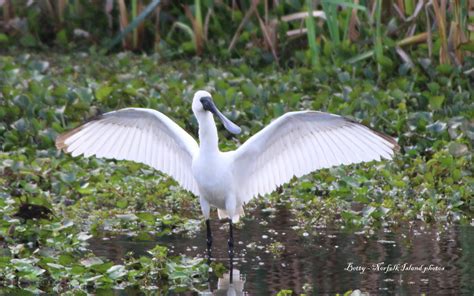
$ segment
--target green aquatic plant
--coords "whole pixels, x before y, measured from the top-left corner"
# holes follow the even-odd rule
[[[407,69],[401,65],[392,72],[378,72],[374,65],[368,67],[338,63],[319,69],[297,67],[280,70],[272,67],[254,68],[244,60],[235,60],[231,66],[217,65],[206,60],[165,62],[153,56],[136,56],[130,53],[102,56],[93,51],[64,55],[17,53],[0,56],[0,256],[0,286],[4,289],[22,289],[36,292],[61,293],[76,289],[87,291],[145,285],[148,289],[188,289],[199,289],[208,272],[204,262],[191,258],[173,257],[164,246],[157,247],[152,254],[126,256],[122,262],[113,262],[92,252],[87,241],[112,235],[128,235],[143,241],[174,233],[191,236],[204,225],[199,223],[200,210],[196,199],[178,187],[176,183],[146,166],[123,161],[108,161],[101,159],[75,159],[60,154],[53,146],[57,135],[80,124],[98,113],[130,106],[154,108],[168,114],[188,131],[197,131],[197,125],[189,111],[193,89],[210,88],[218,105],[235,105],[236,112],[226,114],[242,126],[242,137],[236,140],[221,133],[222,150],[233,149],[276,117],[289,110],[316,109],[344,115],[397,137],[402,150],[393,163],[367,164],[322,170],[282,187],[279,192],[262,199],[261,204],[289,206],[302,232],[312,233],[314,226],[334,225],[346,228],[361,228],[368,233],[381,226],[386,227],[405,221],[425,221],[429,223],[472,223],[474,212],[472,162],[472,142],[474,138],[472,87],[469,78],[469,68],[446,67],[424,62]],[[189,266],[191,271],[183,273],[181,269]]]

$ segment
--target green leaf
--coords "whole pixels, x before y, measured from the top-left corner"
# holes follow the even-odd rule
[[[58,259],[59,264],[67,266],[75,262],[75,260],[73,256],[68,254],[61,254],[59,257],[59,261]]]
[[[449,145],[449,153],[455,157],[459,157],[465,155],[466,155],[469,153],[469,149],[467,145],[459,143],[453,142]]]
[[[444,95],[440,95],[436,96],[431,96],[429,99],[430,106],[432,110],[437,110],[441,108],[443,103],[445,99]]]
[[[86,268],[82,267],[84,266],[78,265],[73,265],[71,269],[71,273],[77,275],[83,275],[85,271],[86,273]]]
[[[289,296],[293,295],[293,291],[292,290],[284,289],[285,290],[281,290],[275,295],[278,296]]]
[[[428,88],[431,92],[431,93],[435,94],[439,92],[440,89],[440,85],[438,83],[434,82],[431,82],[427,84]]]
[[[91,258],[87,258],[80,261],[80,263],[84,266],[88,268],[95,265],[102,264],[104,263],[100,258],[96,257],[89,257]]]
[[[37,46],[37,42],[35,37],[34,36],[30,34],[27,34],[20,38],[20,44],[25,47],[33,47]]]
[[[470,53],[474,52],[474,40],[471,40],[465,43],[461,44],[460,48],[467,51],[472,52]]]
[[[56,40],[57,44],[58,44],[63,47],[67,47],[68,45],[68,40],[67,33],[65,29],[61,29],[56,35]]]
[[[113,90],[113,87],[106,85],[101,85],[95,92],[96,98],[100,101],[102,101],[108,97]]]
[[[436,69],[442,74],[447,75],[451,74],[454,68],[451,65],[447,64],[439,64]]]
[[[245,96],[249,99],[257,97],[258,93],[258,90],[256,86],[251,82],[246,82],[242,87],[243,92]]]
[[[59,264],[51,263],[47,263],[47,267],[48,266],[55,269],[64,269],[64,266]]]
[[[156,220],[155,216],[153,214],[146,212],[141,212],[143,213],[138,213],[136,214],[139,219],[146,222],[153,224]]]
[[[94,265],[90,268],[93,270],[100,273],[104,273],[110,268],[114,265],[113,262],[104,262],[106,263]]]
[[[114,265],[107,270],[107,273],[111,279],[115,279],[114,280],[122,277],[126,275],[127,273],[127,271],[123,265]]]
[[[7,43],[9,40],[8,36],[6,34],[2,33],[0,33],[0,43]]]
[[[103,277],[103,275],[99,275],[95,276],[88,278],[85,279],[86,282],[94,282]]]
[[[364,208],[362,212],[365,217],[367,217],[371,215],[376,209],[376,208],[372,206],[367,206],[369,207]]]
[[[119,200],[118,202],[117,200],[116,206],[121,209],[123,209],[127,208],[128,205],[128,201],[126,200]]]
[[[131,213],[129,214],[118,214],[115,216],[119,219],[126,221],[134,221],[138,220],[138,218],[135,214]]]
[[[379,55],[381,56],[377,58],[377,62],[383,66],[389,68],[393,66],[393,61],[388,57],[384,55]]]

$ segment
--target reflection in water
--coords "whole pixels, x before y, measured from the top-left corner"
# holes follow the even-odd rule
[[[273,295],[283,289],[290,289],[299,294],[335,294],[358,289],[362,292],[372,295],[396,294],[403,295],[418,295],[422,293],[429,295],[471,295],[474,288],[474,226],[452,226],[448,228],[412,223],[408,223],[399,228],[381,229],[372,235],[361,232],[343,231],[339,229],[317,228],[303,235],[295,230],[295,225],[286,209],[280,209],[274,216],[259,210],[252,214],[255,219],[246,219],[241,229],[235,230],[235,267],[246,275],[244,291],[251,295]],[[119,262],[125,253],[132,251],[137,255],[143,255],[157,243],[168,246],[171,253],[205,257],[206,247],[205,234],[205,226],[201,232],[197,234],[195,239],[178,236],[159,237],[156,241],[136,241],[128,237],[115,237],[108,240],[94,239],[90,240],[91,247],[96,254]],[[227,229],[225,223],[213,220],[211,225],[214,236],[213,255],[215,260],[227,266]],[[225,278],[218,281],[211,279],[211,288],[219,295],[242,295],[241,286],[234,284],[234,289],[225,289]],[[431,265],[440,267],[444,270],[417,270]]]
[[[241,275],[239,270],[235,269],[233,271],[233,281],[231,284],[229,279],[230,277],[230,272],[224,274],[223,277],[218,279],[217,288],[218,289],[214,291],[214,295],[219,296],[237,296],[244,295],[245,276]]]
[[[233,268],[233,281],[234,282],[230,283],[230,272],[224,273],[222,277],[218,279],[217,288],[213,289],[211,287],[210,291],[204,291],[199,293],[199,296],[240,296],[247,295],[244,289],[245,279],[245,275],[241,274],[239,270]]]

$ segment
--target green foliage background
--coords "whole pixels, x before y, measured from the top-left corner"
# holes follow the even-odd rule
[[[392,65],[380,72],[374,65],[354,66],[342,62],[324,63],[321,69],[303,67],[281,68],[270,66],[255,68],[242,59],[214,63],[198,58],[182,61],[167,62],[157,56],[142,56],[126,53],[105,56],[93,51],[66,55],[38,53],[6,54],[0,57],[0,234],[0,286],[21,286],[32,291],[66,292],[74,288],[82,292],[113,287],[138,286],[144,289],[198,290],[208,271],[202,260],[168,256],[166,247],[158,246],[150,252],[150,256],[128,257],[119,264],[95,257],[88,249],[87,238],[104,234],[132,233],[145,240],[172,232],[192,233],[201,227],[199,206],[195,197],[179,188],[175,182],[146,166],[129,162],[87,158],[73,158],[56,150],[53,143],[57,135],[74,127],[95,114],[130,106],[153,108],[165,113],[193,135],[197,135],[197,124],[189,108],[194,90],[205,89],[211,91],[217,105],[235,122],[243,128],[242,135],[235,137],[220,129],[222,150],[233,149],[276,117],[290,110],[315,109],[348,116],[397,138],[402,150],[395,160],[322,170],[286,185],[282,191],[255,201],[256,205],[286,201],[301,225],[310,228],[316,224],[335,225],[365,230],[417,220],[433,223],[472,223],[474,206],[473,193],[472,147],[474,136],[474,117],[472,79],[467,72],[473,65],[469,59],[464,68],[427,63],[411,68]],[[25,220],[15,215],[22,204],[42,206],[53,212],[49,219]]]

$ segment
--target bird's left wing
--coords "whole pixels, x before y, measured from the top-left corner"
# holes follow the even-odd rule
[[[233,172],[240,189],[240,197],[243,202],[247,202],[254,196],[270,193],[279,186],[291,180],[293,176],[298,177],[316,170],[343,164],[349,164],[382,159],[380,158],[391,159],[399,147],[395,140],[356,122],[340,116],[322,112],[308,111],[286,113],[250,138],[234,152]]]
[[[75,157],[82,154],[86,157],[94,155],[98,157],[113,158],[120,160],[128,160],[146,164],[171,176],[184,188],[198,195],[198,189],[191,170],[193,156],[199,149],[196,140],[169,118],[156,110],[140,108],[127,108],[100,115],[81,126],[67,133],[60,135],[56,140],[56,147],[70,153]]]

